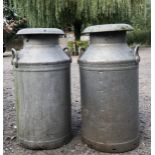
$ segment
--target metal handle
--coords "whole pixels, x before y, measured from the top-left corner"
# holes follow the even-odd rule
[[[67,47],[63,48],[63,51],[69,56],[71,63],[72,61],[72,59],[70,54],[69,49],[70,48]]]
[[[66,47],[64,49],[63,47],[63,51],[70,57],[69,49]]]
[[[12,53],[12,59],[11,64],[15,66],[17,69],[18,65],[18,55],[17,51],[13,48],[11,49]]]
[[[134,54],[136,58],[136,62],[139,63],[140,62],[139,49],[140,45],[136,45],[136,47],[134,49]]]

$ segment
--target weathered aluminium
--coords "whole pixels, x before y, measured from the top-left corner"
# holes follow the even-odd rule
[[[100,151],[107,152],[125,152],[133,149],[137,147],[139,143],[139,132],[138,109],[138,66],[140,59],[138,52],[138,45],[134,50],[128,47],[126,40],[126,31],[134,30],[131,26],[126,24],[109,24],[103,25],[92,26],[85,29],[83,33],[86,34],[90,34],[90,44],[84,54],[80,57],[79,62],[80,68],[81,90],[82,114],[82,137],[83,141],[93,148]]]
[[[70,89],[70,59],[61,49],[58,44],[58,39],[59,35],[64,35],[63,31],[53,28],[30,28],[21,30],[16,34],[24,36],[24,45],[22,50],[18,52],[13,49],[12,50],[13,57],[12,62],[14,70],[15,81],[16,101],[17,128],[17,134],[19,142],[24,146],[31,149],[51,149],[59,147],[63,145],[69,141],[71,137],[71,122]]]

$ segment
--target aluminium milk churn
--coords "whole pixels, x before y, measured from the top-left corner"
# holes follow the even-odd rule
[[[70,59],[62,50],[58,45],[58,41],[59,35],[63,35],[64,33],[62,30],[54,28],[29,28],[18,31],[17,35],[22,35],[24,39],[24,44],[23,49],[18,52],[12,49],[12,53],[13,57],[12,62],[14,68],[15,80],[16,102],[17,128],[17,134],[19,142],[24,146],[31,149],[51,149],[59,147],[66,143],[70,140],[71,136],[71,124],[70,89]]]
[[[107,152],[123,152],[131,150],[137,147],[139,143],[138,106],[138,66],[140,59],[138,52],[138,46],[133,50],[129,48],[126,42],[126,31],[134,30],[131,26],[126,24],[106,24],[104,25],[90,26],[84,30],[83,34],[90,34],[90,44],[84,54],[80,57],[79,62],[80,68],[81,90],[82,114],[82,137],[83,141],[93,148],[100,151]]]

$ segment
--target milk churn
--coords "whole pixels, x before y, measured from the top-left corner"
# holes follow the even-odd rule
[[[54,28],[29,28],[18,31],[17,35],[22,35],[24,39],[24,43],[23,48],[18,52],[12,49],[12,53],[13,57],[12,62],[14,69],[15,80],[16,102],[17,126],[17,134],[19,142],[24,146],[31,149],[50,149],[54,148],[59,147],[66,143],[70,140],[71,136],[71,120],[70,97],[70,59],[62,50],[58,45],[58,41],[59,35],[63,35],[64,33],[62,30]]]
[[[84,30],[83,34],[90,34],[90,44],[84,54],[80,57],[79,62],[80,68],[81,90],[82,114],[82,137],[83,141],[93,148],[100,151],[107,152],[123,152],[131,150],[138,146],[139,141],[138,122],[138,66],[140,59],[138,52],[138,46],[133,50],[127,45],[126,40],[126,31],[134,30],[131,26],[126,24],[106,24],[104,25],[90,26]]]

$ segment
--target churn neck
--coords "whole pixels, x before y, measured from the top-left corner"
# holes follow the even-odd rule
[[[134,29],[129,25],[127,24],[105,24],[103,25],[98,25],[87,27],[83,32],[83,34],[89,34],[90,36],[90,44],[107,44],[122,43],[126,43],[126,31],[130,31]]]
[[[126,31],[116,31],[112,32],[107,32],[95,33],[91,33],[90,36],[90,44],[107,44],[122,43],[126,43]]]
[[[24,42],[24,46],[33,46],[38,45],[36,46],[42,45],[40,46],[49,45],[57,45],[58,43],[59,36],[64,34],[65,33],[61,30],[56,28],[25,28],[27,29],[23,29],[17,32],[17,35],[22,35],[23,37]]]
[[[47,35],[40,34],[36,35],[36,34],[34,35],[25,35],[23,36],[23,40],[24,46],[33,46],[38,45],[42,46],[47,45],[57,45],[58,43],[58,39],[59,39],[58,35],[45,34]]]

